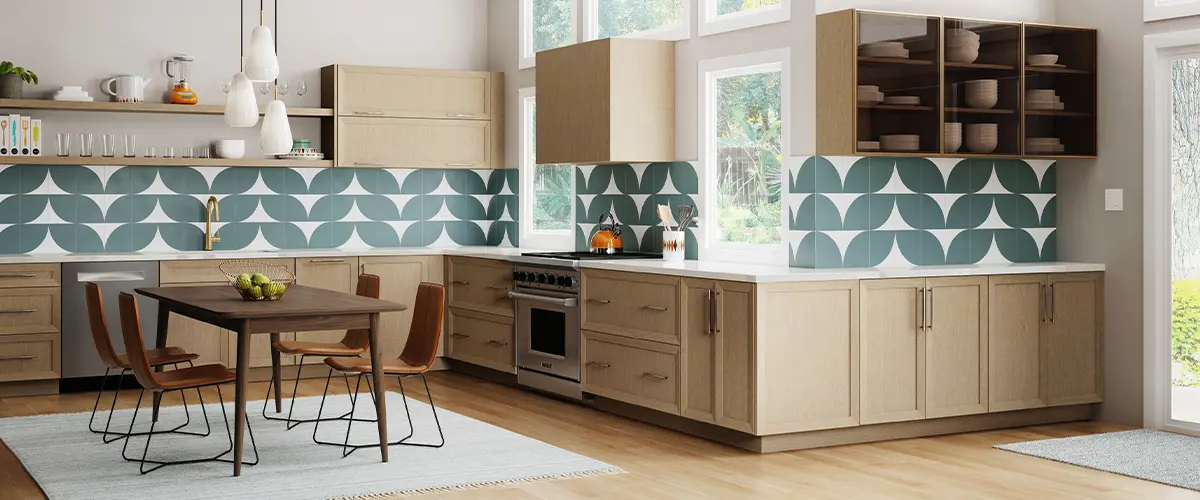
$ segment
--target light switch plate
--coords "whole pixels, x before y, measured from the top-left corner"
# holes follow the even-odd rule
[[[1123,211],[1123,189],[1105,189],[1105,211]]]

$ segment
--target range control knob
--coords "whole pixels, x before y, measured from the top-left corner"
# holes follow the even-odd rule
[[[512,278],[514,282],[518,282],[523,281],[524,277],[524,273],[523,272],[513,271],[512,276]]]
[[[544,273],[537,273],[536,276],[536,282],[539,283],[547,283],[548,276]]]
[[[564,287],[569,286],[569,277],[565,276],[557,276],[555,282],[556,286]]]
[[[568,286],[571,288],[575,288],[578,287],[579,281],[580,280],[576,277],[570,277]]]

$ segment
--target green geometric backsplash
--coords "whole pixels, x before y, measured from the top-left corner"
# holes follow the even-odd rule
[[[474,245],[517,246],[517,170],[402,169],[199,167],[133,167],[0,165],[0,254],[181,251],[203,249],[205,202],[211,194],[218,198],[220,220],[216,225],[221,241],[214,245],[217,250],[304,249],[335,249]]]
[[[788,223],[791,266],[795,267],[826,268],[1054,261],[1056,257],[1056,162],[1035,160],[964,159],[891,157],[812,157],[797,161],[789,173]]]
[[[576,250],[588,250],[591,236],[601,215],[607,212],[613,213],[620,225],[624,250],[662,253],[662,236],[663,226],[657,214],[657,205],[662,204],[671,206],[673,219],[680,205],[695,205],[698,194],[699,179],[695,168],[688,162],[671,162],[665,163],[620,164],[576,166]],[[695,236],[690,228],[686,230],[685,259],[696,260],[698,250]]]

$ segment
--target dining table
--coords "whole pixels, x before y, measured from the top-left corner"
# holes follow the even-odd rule
[[[369,336],[369,346],[382,462],[388,462],[386,403],[386,394],[379,336],[379,319],[381,313],[406,310],[406,306],[394,302],[324,289],[292,284],[278,300],[246,300],[230,285],[183,287],[149,287],[136,289],[137,294],[158,300],[157,346],[167,346],[170,313],[174,313],[235,332],[236,342],[235,423],[233,470],[234,476],[241,476],[244,434],[246,427],[246,408],[251,336],[258,334],[269,334],[274,342],[281,332],[298,332],[349,329],[367,329]],[[272,369],[275,405],[278,413],[281,407],[281,368],[275,354]],[[156,392],[153,404],[153,414],[156,421],[162,394]]]

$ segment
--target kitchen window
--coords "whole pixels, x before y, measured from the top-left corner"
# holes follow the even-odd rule
[[[574,185],[575,175],[573,166],[564,164],[536,164],[536,92],[534,87],[520,88],[520,187],[521,213],[519,219],[521,246],[550,249],[574,249]]]
[[[576,28],[578,13],[576,8],[577,0],[520,0],[521,59],[520,64],[521,69],[535,66],[535,52],[561,47],[578,42]]]
[[[701,36],[709,35],[769,24],[790,21],[791,0],[699,0],[701,7],[701,12],[698,29]]]
[[[612,37],[631,37],[670,40],[681,40],[690,37],[690,0],[520,0],[521,59],[519,68],[523,69],[536,66],[536,52],[560,47],[579,42]]]
[[[789,104],[789,49],[776,50],[703,61],[699,64],[700,104],[704,118],[700,131],[703,207],[705,224],[701,232],[703,259],[781,263],[787,262],[782,206],[783,178],[783,160],[788,154]]]

